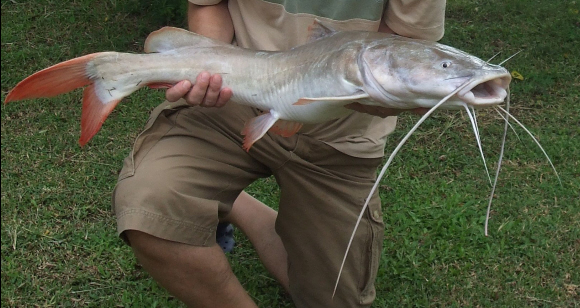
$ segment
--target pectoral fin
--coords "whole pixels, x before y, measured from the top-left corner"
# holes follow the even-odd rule
[[[330,97],[308,98],[302,98],[300,99],[295,103],[292,105],[305,105],[318,101],[330,101],[349,102],[353,102],[358,100],[363,99],[369,98],[369,94],[363,92],[362,93],[358,93],[353,95],[343,96]]]
[[[271,127],[278,121],[278,117],[269,112],[253,118],[248,121],[243,130],[241,134],[245,136],[242,148],[248,152],[252,145],[266,134]]]

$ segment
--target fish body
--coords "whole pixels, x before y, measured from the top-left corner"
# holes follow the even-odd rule
[[[464,87],[440,108],[454,109],[466,105],[476,108],[499,104],[504,101],[511,76],[503,67],[490,64],[455,48],[432,42],[405,38],[385,33],[354,31],[337,32],[316,22],[311,29],[310,42],[287,51],[253,51],[217,41],[177,28],[166,27],[152,33],[145,42],[145,54],[106,52],[91,54],[60,63],[32,75],[21,82],[8,94],[5,102],[58,95],[84,86],[80,144],[84,145],[96,134],[108,115],[120,100],[143,86],[156,88],[169,87],[182,80],[195,80],[197,75],[203,71],[222,75],[223,85],[232,89],[232,102],[252,106],[266,112],[248,121],[242,133],[246,135],[243,147],[247,150],[269,130],[287,137],[297,132],[304,123],[319,123],[345,116],[354,111],[343,107],[353,102],[389,108],[410,109],[421,107],[432,107],[460,86]]]

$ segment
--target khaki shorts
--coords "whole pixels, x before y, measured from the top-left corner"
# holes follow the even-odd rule
[[[259,115],[259,110],[231,103],[221,109],[213,108],[187,107],[180,103],[165,103],[154,110],[143,132],[136,140],[133,151],[125,160],[113,198],[113,205],[117,218],[118,232],[122,238],[124,230],[138,230],[163,239],[199,246],[215,245],[216,226],[220,218],[228,214],[237,195],[256,179],[273,175],[281,188],[281,194],[276,229],[287,250],[291,296],[298,307],[350,307],[369,305],[375,297],[374,285],[382,246],[384,228],[380,203],[376,193],[361,222],[347,260],[335,298],[330,299],[342,258],[359,212],[373,184],[380,158],[368,159],[351,157],[303,133],[286,138],[268,133],[252,147],[248,154],[240,147],[244,138],[240,134],[246,120]]]

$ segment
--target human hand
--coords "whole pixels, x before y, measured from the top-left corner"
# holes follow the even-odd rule
[[[211,75],[207,72],[204,71],[197,76],[196,81],[194,85],[188,80],[181,81],[166,91],[166,99],[171,102],[184,98],[188,104],[193,106],[212,107],[223,107],[232,96],[232,90],[227,87],[222,89],[222,77],[218,74]]]
[[[400,113],[405,111],[409,111],[419,115],[425,114],[429,109],[427,108],[402,109],[391,108],[376,106],[366,105],[355,102],[356,103],[351,103],[344,106],[346,108],[359,112],[365,113],[384,118],[390,116],[396,116]]]

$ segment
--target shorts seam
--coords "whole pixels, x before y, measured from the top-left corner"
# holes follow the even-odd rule
[[[186,226],[199,231],[206,232],[210,232],[214,231],[210,228],[207,228],[199,226],[193,223],[180,220],[176,220],[165,216],[144,210],[140,209],[128,209],[117,215],[117,220],[121,219],[122,217],[133,214],[140,214],[147,217],[151,217],[179,226]]]
[[[295,142],[292,148],[287,150],[285,149],[284,148],[284,152],[288,154],[286,157],[286,159],[277,166],[275,168],[271,168],[271,171],[274,172],[280,170],[285,167],[286,164],[291,161],[296,157],[298,157],[295,153],[296,150],[300,141],[301,135],[302,134],[296,134]],[[279,143],[275,142],[277,143],[280,148]],[[269,138],[271,138],[275,141],[272,137]]]
[[[286,164],[292,160],[293,160],[294,157],[297,157],[297,155],[295,155],[293,151],[290,151],[289,154],[290,154],[288,158],[278,166],[271,171],[275,172],[273,171],[278,171],[285,167]]]

